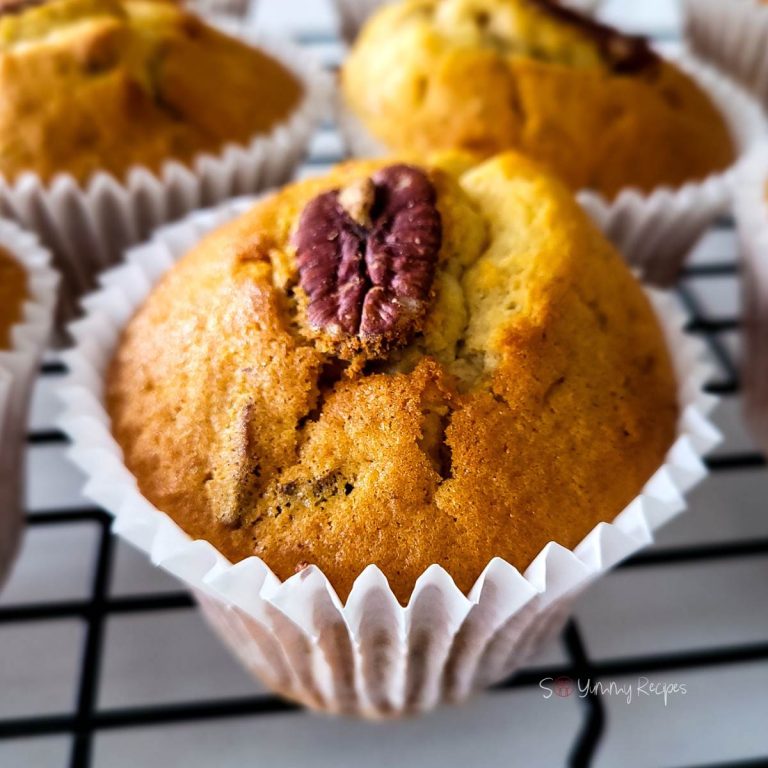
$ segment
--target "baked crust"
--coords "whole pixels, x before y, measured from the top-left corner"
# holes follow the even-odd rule
[[[292,236],[304,206],[317,195],[370,175],[388,161],[349,162],[325,177],[290,185],[204,240],[164,277],[127,327],[108,373],[107,400],[113,431],[144,495],[194,537],[208,539],[233,562],[256,553],[284,580],[309,562],[320,566],[343,599],[366,564],[378,564],[401,601],[406,601],[418,576],[433,562],[444,566],[462,590],[469,590],[491,558],[498,555],[523,570],[549,540],[573,548],[598,522],[614,519],[662,462],[674,435],[677,411],[675,381],[662,335],[645,295],[615,251],[588,220],[565,188],[522,157],[508,152],[456,177],[436,166],[424,168],[435,186],[443,233],[431,304],[422,334],[383,360],[345,368],[317,347],[304,324]]]
[[[10,346],[10,332],[12,327],[21,320],[23,304],[27,295],[27,279],[25,270],[12,255],[0,247],[0,350],[7,350]]]
[[[585,33],[586,21],[571,24],[544,8],[552,3],[534,0],[407,0],[383,7],[365,26],[342,69],[341,80],[344,104],[371,135],[394,152],[426,153],[439,148],[461,148],[486,157],[508,149],[517,149],[551,168],[573,189],[594,189],[610,199],[627,186],[647,191],[662,185],[679,186],[729,166],[735,154],[725,121],[705,93],[675,66],[647,52],[621,67],[604,52],[618,46],[599,43],[610,32]],[[614,40],[634,41],[612,32]]]
[[[218,152],[225,143],[245,143],[284,120],[299,103],[303,86],[276,60],[218,31],[172,3],[131,0],[55,0],[0,16],[0,173],[11,181],[27,170],[47,181],[64,171],[83,183],[99,169],[121,178],[135,164],[157,172],[170,158],[187,164],[202,152]]]

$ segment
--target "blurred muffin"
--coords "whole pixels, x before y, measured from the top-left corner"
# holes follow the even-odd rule
[[[22,505],[23,493],[25,438],[29,401],[42,352],[49,336],[59,277],[49,267],[50,255],[40,247],[34,237],[22,231],[9,221],[0,218],[0,587],[4,581],[16,552],[24,518]]]
[[[18,490],[20,483],[18,458],[21,448],[14,450],[11,443],[21,443],[17,427],[8,423],[12,420],[9,392],[12,384],[11,376],[0,359],[0,503],[0,582],[0,588],[5,580],[6,573],[15,554],[22,523],[22,514],[19,503]],[[0,247],[0,354],[5,353],[11,348],[11,330],[22,318],[22,309],[27,296],[27,276],[23,267],[4,248]]]
[[[194,209],[239,195],[257,192],[288,180],[303,156],[315,127],[327,110],[329,81],[316,63],[286,42],[267,41],[245,33],[241,40],[209,26],[178,4],[161,0],[52,0],[24,5],[0,15],[0,211],[37,233],[52,251],[63,276],[59,317],[62,326],[77,313],[79,298],[94,286],[95,274],[120,260],[125,247],[146,238],[153,229]]]
[[[301,101],[303,87],[296,77],[274,58],[216,30],[173,3],[138,0],[52,0],[41,5],[22,6],[19,12],[0,16],[0,173],[11,182],[24,172],[31,172],[48,182],[58,173],[68,173],[84,184],[96,171],[106,171],[121,179],[133,165],[157,171],[170,159],[188,163],[201,153],[216,153],[228,142],[243,144],[286,120]]]
[[[193,537],[207,539],[233,562],[257,554],[284,580],[310,563],[320,567],[344,600],[358,574],[371,562],[382,568],[399,600],[406,602],[416,580],[432,562],[443,565],[463,591],[469,590],[491,558],[498,555],[523,570],[551,539],[573,548],[600,520],[613,520],[661,464],[676,431],[676,385],[660,328],[642,290],[614,250],[592,226],[565,188],[518,155],[507,153],[455,177],[438,165],[367,161],[342,164],[327,177],[292,184],[204,240],[169,271],[127,326],[108,373],[106,400],[114,434],[143,494]]]
[[[4,248],[0,247],[0,350],[9,350],[11,342],[11,328],[20,321],[22,316],[22,307],[27,295],[26,283],[28,279],[23,268]]]
[[[519,149],[559,174],[572,189],[591,189],[611,199],[627,186],[647,191],[663,185],[678,186],[728,167],[735,155],[727,126],[711,100],[688,76],[652,52],[645,39],[625,36],[547,0],[406,0],[380,10],[364,28],[342,70],[343,105],[351,117],[378,142],[392,151],[422,153],[438,148],[458,147],[486,157],[509,148]]]

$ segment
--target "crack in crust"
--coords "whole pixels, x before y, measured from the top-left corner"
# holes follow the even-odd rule
[[[432,296],[432,285],[442,241],[442,221],[436,206],[436,191],[424,172],[412,166],[400,164],[386,167],[376,172],[370,179],[321,194],[309,202],[303,210],[294,237],[301,288],[307,296],[306,315],[310,330],[328,345],[326,349],[346,359],[362,354],[366,357],[380,357],[394,347],[404,345],[420,330]]]

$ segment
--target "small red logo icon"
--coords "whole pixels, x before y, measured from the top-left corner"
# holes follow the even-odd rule
[[[557,696],[564,698],[569,696],[573,693],[574,687],[572,679],[568,677],[559,677],[554,680],[554,691]]]

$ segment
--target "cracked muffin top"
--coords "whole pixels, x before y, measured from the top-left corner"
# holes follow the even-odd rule
[[[22,320],[23,304],[27,295],[27,277],[24,268],[13,256],[0,246],[0,350],[6,350],[10,348],[11,341],[10,334],[12,327]]]
[[[343,67],[341,80],[344,106],[371,136],[393,152],[421,153],[456,147],[486,157],[508,149],[520,150],[557,172],[572,189],[592,189],[611,199],[626,186],[648,191],[662,185],[679,186],[725,168],[733,161],[734,151],[725,121],[706,94],[685,74],[653,53],[643,38],[625,36],[548,0],[408,0],[383,7],[365,26]]]
[[[135,164],[157,172],[167,159],[188,163],[202,152],[217,152],[227,143],[245,143],[284,120],[300,102],[303,86],[276,60],[214,29],[173,3],[142,0],[52,0],[41,3],[20,2],[3,8],[0,14],[0,172],[8,181],[29,170],[47,181],[62,171],[82,182],[101,169],[121,178]]]
[[[418,576],[433,562],[444,566],[462,590],[469,590],[491,558],[498,555],[523,570],[550,539],[572,548],[599,522],[614,519],[662,462],[676,430],[676,385],[659,325],[640,285],[562,185],[523,157],[509,152],[461,173],[462,162],[417,165],[387,160],[347,162],[327,176],[290,185],[202,241],[163,278],[125,329],[108,374],[107,401],[114,433],[144,495],[194,537],[207,539],[233,561],[257,554],[283,579],[312,563],[322,568],[343,600],[365,565],[379,565],[400,601],[406,601]]]

